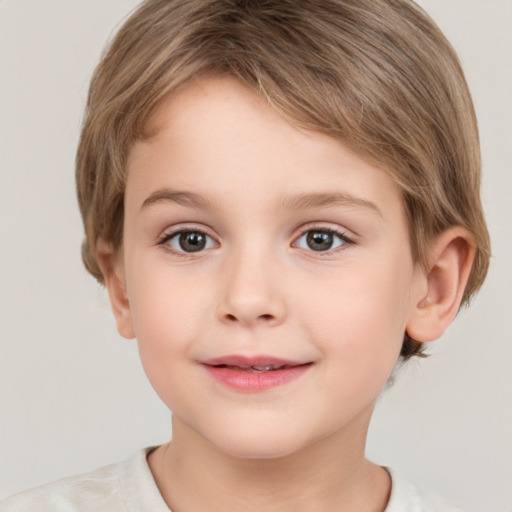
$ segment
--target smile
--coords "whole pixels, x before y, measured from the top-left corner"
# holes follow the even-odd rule
[[[266,391],[286,384],[300,377],[314,364],[310,362],[305,363],[293,361],[287,361],[266,356],[260,356],[248,358],[241,356],[228,356],[201,362],[204,367],[215,381],[228,388],[235,391],[249,393],[256,393]]]
[[[225,365],[215,365],[218,367],[223,368],[221,367],[227,368],[233,370],[241,371],[256,372],[265,372],[279,370],[291,367],[287,365],[278,365],[256,366],[247,366]]]

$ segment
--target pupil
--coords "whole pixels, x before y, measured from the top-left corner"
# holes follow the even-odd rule
[[[187,232],[181,234],[179,238],[180,247],[187,252],[194,252],[202,250],[206,244],[206,240],[205,236],[201,233],[195,232]]]
[[[332,234],[328,232],[317,231],[313,231],[307,234],[307,241],[308,245],[312,250],[317,251],[322,251],[327,250],[331,248],[333,243],[333,238]]]

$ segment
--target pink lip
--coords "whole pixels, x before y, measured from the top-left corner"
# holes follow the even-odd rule
[[[253,393],[265,391],[285,384],[300,377],[311,367],[312,363],[306,363],[282,359],[264,355],[251,357],[235,355],[230,355],[200,362],[215,380],[231,389],[242,392]],[[269,366],[278,366],[282,368],[265,371],[259,371],[251,367],[266,367]]]

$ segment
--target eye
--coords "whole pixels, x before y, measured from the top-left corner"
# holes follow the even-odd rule
[[[202,231],[194,230],[182,230],[165,236],[161,241],[160,244],[170,246],[175,252],[182,253],[192,253],[201,251],[215,247],[216,243],[211,237]]]
[[[299,248],[311,250],[318,252],[330,251],[350,242],[348,238],[341,233],[327,229],[314,229],[306,232],[300,236],[295,244]]]

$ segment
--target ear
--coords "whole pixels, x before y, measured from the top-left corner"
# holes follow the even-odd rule
[[[133,326],[130,306],[126,291],[126,283],[122,256],[118,251],[114,252],[109,244],[102,242],[98,242],[96,250],[97,261],[104,277],[105,285],[109,294],[112,309],[116,322],[118,331],[123,338],[131,339],[135,338]]]
[[[421,286],[417,288],[422,290],[421,295],[415,298],[416,303],[414,307],[406,329],[408,334],[412,339],[422,342],[432,341],[438,338],[443,334],[457,314],[470,273],[475,255],[475,247],[472,234],[463,227],[453,227],[440,234],[434,241],[429,252],[428,268],[420,273]]]

